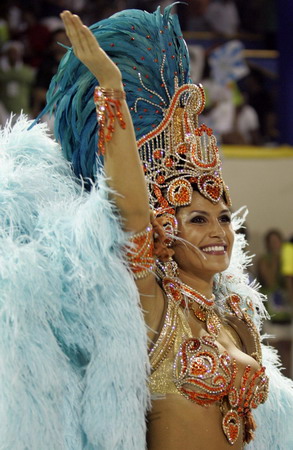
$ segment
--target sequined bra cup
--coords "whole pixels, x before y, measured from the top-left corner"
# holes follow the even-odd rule
[[[244,441],[249,443],[252,438],[255,425],[251,411],[267,399],[268,391],[268,378],[265,374],[265,368],[261,366],[261,350],[259,336],[255,327],[249,316],[241,310],[239,296],[233,295],[227,299],[228,313],[228,322],[241,336],[241,331],[250,337],[245,351],[258,362],[261,368],[255,372],[247,365],[241,377],[240,387],[235,387],[235,380],[238,369],[235,360],[230,357],[226,351],[220,353],[217,345],[215,336],[209,333],[199,338],[193,337],[186,315],[180,303],[180,296],[176,289],[168,289],[167,296],[167,309],[163,326],[157,341],[150,351],[150,358],[152,373],[149,379],[150,390],[152,394],[179,394],[191,401],[203,406],[214,404],[219,404],[223,417],[222,425],[223,431],[230,444],[234,444],[239,436],[242,419],[244,427]]]

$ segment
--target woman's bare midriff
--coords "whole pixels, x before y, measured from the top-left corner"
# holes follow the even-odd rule
[[[147,439],[147,450],[232,450],[240,450],[243,448],[242,429],[237,441],[232,447],[227,440],[222,429],[222,415],[218,405],[213,405],[206,407],[198,405],[177,394],[167,394],[164,398],[153,400],[152,405],[152,409],[148,416],[147,424],[148,428]]]

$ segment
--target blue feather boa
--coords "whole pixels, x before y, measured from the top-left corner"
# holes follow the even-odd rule
[[[62,156],[59,146],[49,138],[41,125],[28,130],[27,120],[19,120],[12,130],[8,127],[1,132],[0,179],[0,331],[0,449],[18,450],[143,449],[145,445],[145,412],[148,401],[146,382],[148,364],[145,328],[136,288],[123,259],[123,249],[127,236],[123,233],[114,207],[107,199],[107,188],[102,181],[99,189],[93,187],[89,195],[73,175],[69,165]]]

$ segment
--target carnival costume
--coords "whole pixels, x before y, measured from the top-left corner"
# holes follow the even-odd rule
[[[119,113],[119,98],[113,105],[104,90],[96,89],[96,80],[69,49],[50,87],[47,110],[56,107],[56,134],[68,164],[61,154],[59,146],[47,135],[43,125],[33,125],[21,118],[11,130],[9,123],[1,133],[0,175],[1,265],[0,279],[1,317],[0,348],[1,359],[0,448],[10,450],[76,450],[80,449],[95,450],[140,450],[145,448],[145,415],[149,402],[147,379],[149,372],[146,332],[139,304],[138,294],[126,260],[138,243],[143,255],[141,260],[136,253],[129,264],[137,277],[154,268],[151,227],[146,232],[134,237],[132,246],[127,245],[129,236],[123,232],[116,207],[110,202],[102,168],[103,139],[108,140],[114,132],[112,116],[116,114],[122,127],[123,119]],[[194,186],[213,203],[222,197],[229,204],[229,193],[222,179],[218,152],[211,130],[196,121],[204,105],[203,87],[192,85],[189,78],[188,55],[176,16],[169,15],[171,8],[166,8],[163,16],[158,9],[154,14],[133,10],[124,11],[91,27],[100,44],[121,70],[127,101],[131,112],[143,166],[148,180],[150,203],[158,222],[164,227],[170,241],[176,234],[175,207],[189,204]],[[276,355],[270,348],[262,347],[262,359],[271,384],[267,401],[267,379],[262,367],[252,381],[247,370],[242,379],[247,402],[246,409],[234,387],[235,367],[227,354],[218,355],[214,342],[219,326],[218,316],[229,314],[240,336],[244,325],[251,333],[250,353],[261,363],[261,351],[257,331],[265,314],[260,293],[248,284],[245,269],[249,259],[244,250],[244,237],[237,235],[229,269],[215,278],[213,302],[204,298],[179,282],[171,259],[156,262],[168,302],[165,327],[149,356],[153,371],[148,381],[152,393],[167,393],[173,390],[200,404],[229,398],[229,411],[223,411],[223,429],[231,445],[236,434],[230,425],[242,416],[249,423],[252,408],[266,400],[254,413],[258,428],[248,448],[286,450],[293,448],[292,424],[293,384],[279,373]],[[216,391],[200,385],[198,375],[188,367],[193,357],[198,358],[200,351],[217,361],[221,360],[214,373],[227,383]],[[201,305],[201,318],[206,324],[207,336],[196,340],[186,327],[183,308],[192,308],[195,296]],[[174,372],[167,377],[168,386],[160,387],[161,371],[181,349],[187,359],[177,357]],[[235,231],[241,226],[242,220],[235,214],[233,221]],[[175,322],[176,336],[172,337],[169,320]],[[102,101],[108,113],[102,113]]]

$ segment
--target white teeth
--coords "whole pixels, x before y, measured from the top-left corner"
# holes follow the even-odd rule
[[[202,248],[202,251],[207,253],[212,252],[221,252],[225,250],[225,247],[223,246],[212,246],[208,247]]]

